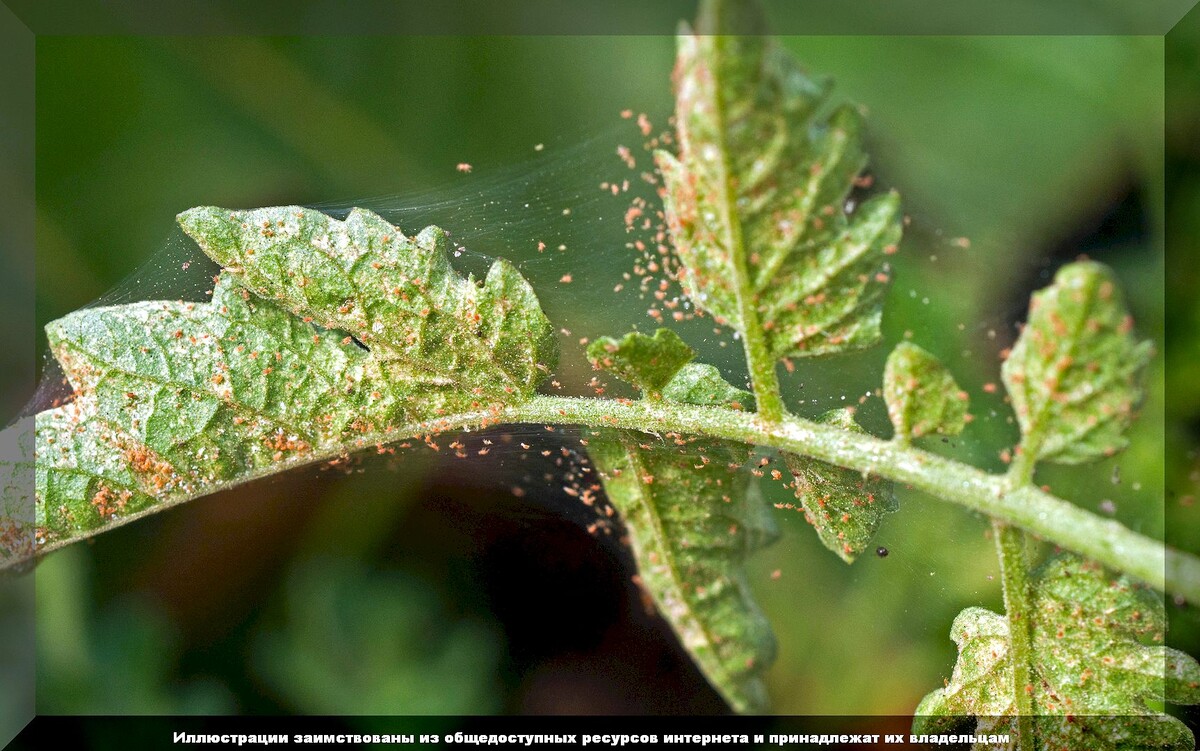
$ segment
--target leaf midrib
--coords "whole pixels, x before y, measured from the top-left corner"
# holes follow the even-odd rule
[[[676,565],[677,557],[670,543],[670,537],[665,530],[651,491],[646,491],[642,478],[648,473],[641,459],[640,449],[633,444],[628,431],[621,431],[621,444],[630,464],[630,469],[634,474],[633,480],[638,490],[637,496],[640,504],[648,515],[655,537],[655,545],[662,551],[673,588],[680,603],[684,605],[693,624],[703,634],[708,648],[715,652],[719,640],[708,626],[709,619],[697,617],[691,601],[687,598],[683,574]],[[723,696],[726,692],[721,687],[730,684],[734,678],[714,655],[714,659],[702,660],[704,672],[716,673],[713,684]]]
[[[736,190],[731,179],[728,127],[729,118],[718,64],[710,66],[709,71],[712,81],[712,92],[718,157],[717,168],[719,182],[718,201],[722,217],[722,233],[729,253],[734,296],[738,310],[741,330],[758,411],[766,422],[779,422],[785,412],[780,395],[774,360],[767,345],[756,307],[756,297],[747,264],[744,232],[736,206]],[[728,37],[719,34],[712,38],[714,60],[719,61],[725,53],[723,48]]]

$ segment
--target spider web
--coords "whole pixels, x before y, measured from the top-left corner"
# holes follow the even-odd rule
[[[717,365],[731,382],[749,387],[737,336],[695,311],[673,281],[648,148],[666,144],[665,131],[632,118],[572,144],[538,145],[527,161],[495,170],[463,170],[447,184],[404,195],[369,196],[318,204],[313,207],[340,218],[352,207],[369,208],[411,235],[430,223],[445,228],[454,244],[454,266],[478,276],[498,257],[509,259],[534,286],[550,319],[559,327],[560,363],[541,390],[554,394],[635,396],[621,383],[597,376],[583,354],[587,342],[599,336],[671,325],[699,352],[697,360]],[[483,432],[404,441],[295,472],[313,478],[329,471],[350,476],[387,471],[409,478],[447,477],[465,496],[503,492],[518,500],[497,512],[534,525],[548,517],[566,520],[589,533],[606,550],[633,566],[621,541],[621,522],[606,501],[586,451],[587,430],[569,426],[510,425]],[[752,561],[750,578],[757,591],[803,576],[816,607],[866,613],[865,599],[884,588],[895,567],[905,570],[905,581],[924,581],[921,607],[947,609],[946,625],[963,600],[963,567],[975,583],[968,603],[998,605],[997,573],[983,521],[899,488],[902,510],[888,519],[878,537],[880,555],[865,555],[854,567],[846,567],[822,549],[800,513],[776,512],[785,539]],[[887,435],[889,422],[877,389],[887,347],[787,368],[784,394],[797,413],[808,418],[837,407],[856,405],[862,422],[872,433]],[[218,269],[180,230],[164,228],[165,238],[140,269],[88,307],[157,299],[204,301]],[[984,351],[1001,348],[1023,308],[1019,305],[982,320],[959,322],[960,329]],[[916,245],[926,270],[941,256],[963,251],[963,243],[917,221],[908,228],[908,245]],[[24,413],[29,416],[70,396],[57,365],[47,353],[38,390]],[[936,305],[937,292],[925,287],[929,274],[906,276],[902,260],[891,297],[907,297],[912,305]],[[953,564],[924,550],[927,538],[912,531],[945,527],[949,543],[962,544],[966,563]],[[1012,437],[1011,415],[991,405],[977,413],[984,435]],[[975,441],[957,441],[942,448],[959,458],[985,464],[997,461]],[[783,480],[760,480],[767,503],[783,505],[794,499]],[[780,462],[771,452],[747,452],[746,469],[767,475]],[[912,637],[943,641],[945,627]],[[787,629],[799,615],[771,613]],[[260,487],[296,480],[274,477],[254,483]],[[654,444],[669,450],[669,443],[655,437]],[[963,352],[958,359],[966,363],[974,353]],[[910,606],[898,603],[901,619]]]

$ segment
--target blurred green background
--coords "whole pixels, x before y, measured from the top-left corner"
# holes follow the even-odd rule
[[[392,714],[720,712],[723,707],[632,587],[629,557],[609,537],[588,535],[589,511],[563,494],[558,454],[572,440],[538,430],[477,460],[415,450],[333,471],[302,472],[193,502],[53,555],[37,569],[39,713],[269,713]],[[654,325],[634,285],[613,293],[633,264],[620,219],[627,201],[599,189],[649,168],[640,133],[620,111],[645,112],[660,130],[671,110],[672,38],[545,37],[207,38],[41,37],[37,47],[37,314],[40,325],[119,288],[108,300],[196,295],[209,272],[171,225],[174,214],[193,205],[368,204],[412,232],[425,222],[445,225],[465,247],[464,269],[501,254],[518,261],[563,333],[562,390],[581,394],[590,375],[577,339]],[[884,320],[889,342],[908,336],[943,358],[971,393],[975,423],[945,452],[995,470],[1017,433],[1000,393],[988,394],[1031,291],[1046,284],[1057,266],[1084,252],[1117,268],[1142,333],[1163,347],[1165,327],[1176,326],[1189,355],[1157,360],[1131,450],[1094,468],[1038,472],[1054,491],[1151,535],[1196,549],[1195,460],[1190,450],[1197,410],[1195,268],[1172,273],[1164,303],[1165,233],[1200,225],[1194,208],[1168,227],[1163,214],[1165,180],[1177,180],[1172,195],[1195,206],[1197,23],[1167,63],[1186,82],[1164,123],[1164,40],[1145,37],[805,37],[784,41],[812,71],[835,78],[837,96],[867,107],[875,183],[900,190],[911,218]],[[846,566],[821,546],[800,515],[778,511],[784,539],[755,558],[749,578],[779,637],[779,658],[769,675],[775,711],[782,714],[905,714],[949,675],[954,659],[949,623],[965,605],[1001,606],[987,520],[910,491],[878,537],[891,553]],[[876,389],[889,346],[799,367],[784,380],[789,402],[810,416]],[[681,329],[704,358],[739,376],[736,350],[701,323]],[[1175,607],[1174,643],[1196,654],[1200,631],[1194,612]],[[887,419],[877,398],[862,411],[867,426],[882,432]],[[617,145],[630,145],[639,165],[631,174],[616,157]],[[769,500],[787,500],[786,490],[771,486]]]

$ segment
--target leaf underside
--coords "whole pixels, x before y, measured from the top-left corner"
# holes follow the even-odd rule
[[[806,519],[814,528],[823,545],[850,564],[866,549],[878,530],[886,514],[897,510],[893,482],[876,477],[865,477],[859,472],[785,452],[783,456],[786,466],[793,476],[793,490]],[[852,408],[828,411],[817,418],[816,422],[836,426],[855,433],[867,434],[854,420]]]
[[[919,346],[906,342],[900,342],[889,356],[885,367],[883,393],[896,436],[902,440],[930,435],[957,435],[964,429],[967,417],[967,393],[960,388],[952,375],[936,357]]]
[[[589,441],[589,456],[598,469],[609,500],[622,517],[637,564],[640,583],[711,684],[737,712],[762,712],[768,703],[763,674],[774,658],[775,644],[769,625],[753,599],[743,569],[746,556],[775,539],[776,531],[768,509],[748,474],[740,469],[747,455],[734,444],[669,436],[667,441],[633,431],[600,429]],[[727,383],[713,366],[688,363],[693,352],[676,337],[660,330],[654,337],[634,333],[618,341],[604,339],[589,350],[595,364],[643,387],[646,397],[697,405],[749,405],[751,395]]]
[[[482,284],[458,275],[450,265],[444,233],[429,227],[413,240],[372,212],[353,210],[344,222],[298,206],[239,212],[204,207],[180,214],[180,224],[224,268],[208,302],[147,302],[77,311],[47,326],[50,345],[75,393],[72,401],[37,415],[37,520],[44,543],[103,526],[151,506],[190,497],[311,460],[401,436],[394,433],[451,413],[493,409],[527,400],[557,359],[553,332],[527,282],[506,261],[496,261]]]
[[[775,642],[768,622],[753,599],[743,569],[746,556],[775,537],[769,511],[744,472],[728,467],[739,460],[731,446],[705,442],[690,442],[684,447],[654,445],[655,438],[630,431],[601,431],[589,441],[589,455],[601,473],[607,497],[623,518],[638,567],[639,581],[714,689],[738,712],[763,712],[769,706],[763,675],[775,656]]]
[[[1030,678],[1034,713],[1035,748],[1041,751],[1064,749],[1193,749],[1192,734],[1181,721],[1148,708],[1147,700],[1189,705],[1200,703],[1200,665],[1191,656],[1162,645],[1167,620],[1161,597],[1125,577],[1113,579],[1098,565],[1065,555],[1048,560],[1035,575],[1032,589],[1032,659]],[[956,618],[950,634],[960,650],[958,662],[947,686],[928,695],[917,709],[913,733],[948,733],[974,723],[977,734],[1016,733],[1007,619],[981,608],[967,608]]]
[[[607,337],[598,338],[588,346],[587,354],[594,368],[606,370],[634,386],[648,396],[655,398],[660,397],[663,388],[674,378],[681,368],[694,358],[695,352],[673,330],[660,328],[651,336],[637,332],[629,332],[620,341]]]
[[[1032,295],[1028,320],[1002,369],[1002,375],[1023,433],[1022,450],[1033,459],[1070,464],[1084,463],[1112,456],[1129,443],[1124,434],[1142,397],[1141,376],[1152,354],[1152,344],[1135,338],[1130,317],[1113,272],[1097,262],[1076,262],[1061,268],[1050,286]]]
[[[880,339],[881,306],[890,272],[883,259],[900,241],[901,227],[898,197],[890,192],[870,199],[848,214],[845,202],[866,161],[861,145],[861,116],[846,105],[823,117],[829,86],[810,79],[789,54],[759,32],[763,26],[754,3],[706,3],[709,17],[701,23],[719,32],[679,35],[675,79],[679,154],[655,153],[664,183],[664,209],[680,268],[677,274],[684,290],[697,306],[745,334],[744,304],[754,309],[772,358],[830,354],[869,346]]]

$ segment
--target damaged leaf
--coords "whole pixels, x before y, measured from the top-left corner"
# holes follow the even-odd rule
[[[783,458],[794,479],[793,488],[806,519],[814,527],[823,545],[850,564],[869,546],[886,514],[897,509],[892,482],[876,477],[864,477],[861,473],[806,457],[784,453]],[[852,408],[824,412],[815,422],[839,427],[852,432],[865,435],[866,431],[855,421]]]
[[[1050,560],[1036,572],[1032,588],[1032,659],[1029,691],[1033,699],[1035,743],[1029,747],[1044,751],[1063,749],[1193,749],[1192,734],[1182,722],[1147,706],[1147,702],[1200,704],[1200,665],[1192,657],[1163,645],[1167,617],[1160,596],[1125,577],[1113,578],[1098,565],[1065,554]],[[967,608],[956,618],[950,635],[959,648],[959,658],[948,685],[926,696],[916,711],[913,733],[942,733],[973,725],[976,734],[1016,734],[1008,622],[1004,617],[980,608]]]
[[[883,393],[897,439],[903,441],[928,435],[959,435],[967,422],[967,393],[961,389],[948,369],[933,355],[919,346],[906,342],[900,342],[889,356],[885,367]]]
[[[481,285],[456,273],[450,266],[443,232],[431,227],[413,240],[373,213],[356,209],[342,222],[308,209],[286,207],[243,212],[204,208],[182,213],[179,221],[209,255],[225,266],[208,302],[145,302],[77,311],[47,326],[49,344],[75,393],[71,402],[37,416],[37,517],[46,542],[102,526],[147,507],[187,498],[353,447],[370,436],[376,442],[401,427],[455,413],[526,401],[557,358],[552,330],[527,282],[507,262],[497,261]]]
[[[810,78],[790,55],[762,33],[764,26],[757,3],[720,1],[703,3],[697,34],[686,30],[679,37],[675,77],[678,156],[660,150],[655,156],[664,180],[664,205],[683,288],[697,306],[746,335],[763,337],[771,358],[828,354],[866,347],[879,340],[882,303],[890,272],[883,258],[901,239],[899,200],[893,192],[870,198],[850,213],[845,202],[867,160],[861,146],[862,119],[856,109],[844,105],[823,116],[829,85]]]
[[[1129,443],[1124,434],[1142,397],[1141,376],[1152,354],[1152,345],[1135,337],[1132,320],[1113,272],[1104,265],[1091,261],[1068,264],[1059,270],[1052,285],[1032,295],[1027,322],[1001,371],[1022,431],[1021,453],[1034,462],[1041,460],[1070,464],[1084,463],[1112,456]]]

